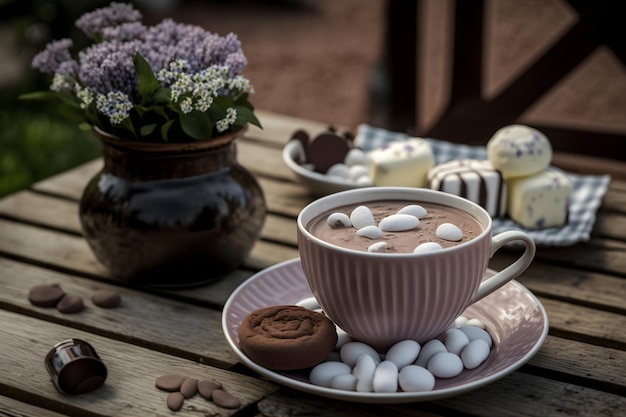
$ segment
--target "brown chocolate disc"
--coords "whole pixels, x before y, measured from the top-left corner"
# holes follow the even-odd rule
[[[218,389],[213,392],[212,397],[214,403],[220,407],[232,409],[239,408],[241,404],[240,400],[236,398],[229,393],[223,390]]]
[[[94,291],[91,298],[93,303],[97,306],[103,308],[114,308],[119,306],[121,301],[121,294],[117,291],[106,289],[99,289]]]
[[[63,313],[68,314],[72,314],[80,312],[84,309],[84,305],[82,297],[76,295],[66,294],[61,299],[56,306],[57,310]]]
[[[349,150],[349,145],[347,140],[340,135],[332,132],[323,132],[310,141],[308,147],[306,148],[307,162],[313,164],[316,172],[322,173],[326,173],[330,167],[338,163],[343,163]]]
[[[212,394],[214,391],[222,388],[222,384],[216,381],[202,380],[198,382],[198,391],[202,397],[208,400],[212,400]]]
[[[182,395],[186,398],[190,398],[194,396],[197,392],[198,390],[198,380],[193,378],[186,378],[183,382],[180,388],[180,391]]]
[[[64,292],[58,284],[40,284],[32,287],[29,292],[28,297],[29,301],[34,305],[41,307],[55,307],[65,294]]]
[[[252,360],[260,365],[272,370],[292,370],[312,367],[323,361],[334,348],[338,339],[334,323],[323,314],[296,305],[281,305],[261,308],[249,313],[240,324],[238,331],[240,349]]]
[[[169,409],[173,411],[179,411],[181,408],[184,402],[184,395],[179,392],[172,392],[167,395],[166,403]]]
[[[156,378],[155,382],[155,386],[159,389],[170,392],[179,391],[182,385],[186,378],[182,376],[171,374],[165,374],[167,375],[162,375]]]

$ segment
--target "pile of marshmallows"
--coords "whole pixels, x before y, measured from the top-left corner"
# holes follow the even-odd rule
[[[568,177],[561,172],[548,168],[552,158],[552,147],[545,135],[533,128],[522,125],[511,125],[499,129],[487,143],[488,160],[458,159],[435,165],[433,152],[429,142],[421,138],[409,138],[388,143],[367,153],[358,148],[363,139],[358,132],[354,140],[355,147],[346,152],[344,160],[329,167],[323,174],[333,177],[340,178],[358,185],[424,187],[439,190],[464,197],[482,206],[493,217],[507,216],[527,229],[538,229],[561,226],[567,223],[569,199],[573,188]],[[313,164],[302,164],[310,169],[317,169]]]
[[[399,232],[411,230],[417,227],[420,223],[419,219],[426,216],[427,212],[422,206],[414,204],[405,206],[393,214],[383,218],[377,225],[371,210],[366,206],[357,206],[349,215],[339,212],[332,213],[327,217],[327,222],[331,228],[340,228],[355,227],[356,235],[366,237],[373,240],[383,237],[385,232]],[[438,238],[454,242],[462,240],[463,235],[461,229],[451,223],[441,223],[435,231]],[[442,249],[442,246],[435,242],[426,242],[420,244],[414,249],[413,253],[429,252]],[[382,252],[389,249],[391,244],[386,241],[378,241],[368,247],[368,252]]]
[[[393,393],[398,391],[411,392],[429,391],[434,389],[436,378],[452,378],[457,376],[465,369],[475,369],[487,359],[493,342],[483,323],[477,319],[469,319],[461,315],[442,335],[427,342],[422,346],[414,340],[404,340],[396,343],[383,355],[378,354],[373,348],[362,342],[352,341],[348,335],[338,329],[339,338],[334,352],[329,360],[319,364],[310,371],[309,381],[316,385],[342,390],[361,392]]]

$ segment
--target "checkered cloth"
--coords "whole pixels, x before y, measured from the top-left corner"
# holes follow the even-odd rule
[[[580,241],[588,241],[596,217],[596,213],[607,190],[610,180],[610,176],[577,175],[566,173],[572,182],[573,189],[570,206],[569,221],[564,227],[535,230],[523,229],[519,224],[508,218],[495,218],[493,222],[493,234],[508,230],[516,229],[524,231],[533,238],[537,245],[550,246],[564,246],[573,244]],[[450,160],[463,158],[485,160],[487,156],[485,147],[462,145],[434,139],[425,139],[430,142],[435,158],[436,165]],[[365,151],[369,151],[389,142],[407,139],[408,135],[362,124],[358,128],[354,144]]]

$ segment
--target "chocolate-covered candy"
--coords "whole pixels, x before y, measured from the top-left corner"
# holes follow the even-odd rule
[[[166,403],[167,405],[170,410],[175,411],[179,411],[181,408],[184,402],[184,395],[179,392],[172,392],[167,396]]]
[[[193,378],[186,378],[183,382],[180,388],[180,391],[182,395],[186,398],[190,398],[194,396],[198,391],[198,380]]]
[[[212,395],[215,390],[222,389],[222,384],[216,381],[202,380],[198,382],[198,391],[202,397],[208,400],[212,400]]]
[[[156,378],[155,382],[155,386],[159,389],[170,392],[179,391],[183,383],[187,378],[178,375],[170,374],[165,374],[167,375],[162,375]]]
[[[212,397],[214,403],[220,407],[232,409],[239,408],[241,404],[240,400],[236,398],[229,393],[223,390],[218,389],[213,392]]]
[[[29,300],[33,305],[41,307],[55,307],[65,294],[65,293],[58,284],[40,284],[32,287],[29,292],[28,297]]]
[[[103,308],[114,308],[119,306],[121,301],[121,294],[117,291],[106,289],[99,289],[94,291],[91,298],[93,303],[97,306]]]
[[[82,297],[75,295],[69,294],[65,294],[57,304],[56,307],[59,312],[66,314],[72,314],[80,312],[84,309],[84,305]]]

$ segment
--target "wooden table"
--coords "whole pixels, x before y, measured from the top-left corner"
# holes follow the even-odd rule
[[[261,236],[245,265],[214,284],[192,290],[160,291],[120,286],[96,260],[81,235],[77,212],[78,201],[85,183],[102,165],[98,159],[0,200],[0,414],[27,416],[129,416],[174,415],[165,405],[166,394],[154,387],[155,377],[168,373],[219,380],[244,403],[238,411],[220,408],[198,396],[186,401],[178,416],[276,416],[299,415],[338,416],[407,416],[438,415],[546,416],[551,415],[626,416],[626,182],[613,180],[599,213],[591,241],[568,247],[539,249],[534,263],[518,280],[533,292],[547,309],[550,322],[549,336],[536,356],[517,371],[489,385],[466,394],[442,400],[401,405],[366,405],[328,399],[283,387],[260,377],[243,366],[228,346],[221,328],[221,309],[232,291],[255,272],[281,261],[297,257],[295,216],[313,198],[296,182],[281,160],[281,148],[298,127],[314,132],[323,128],[322,124],[260,112],[264,130],[251,129],[238,146],[240,162],[256,175],[265,193],[269,213]],[[78,396],[65,396],[55,390],[44,368],[43,357],[54,344],[69,337],[84,339],[93,345],[110,371],[105,385],[94,392]],[[85,311],[72,315],[31,305],[26,297],[30,288],[38,283],[59,283],[66,292],[77,294],[88,300],[95,288],[114,288],[122,293],[123,306],[110,310],[99,309],[88,303]],[[499,251],[489,266],[497,270],[509,262],[515,254]]]

